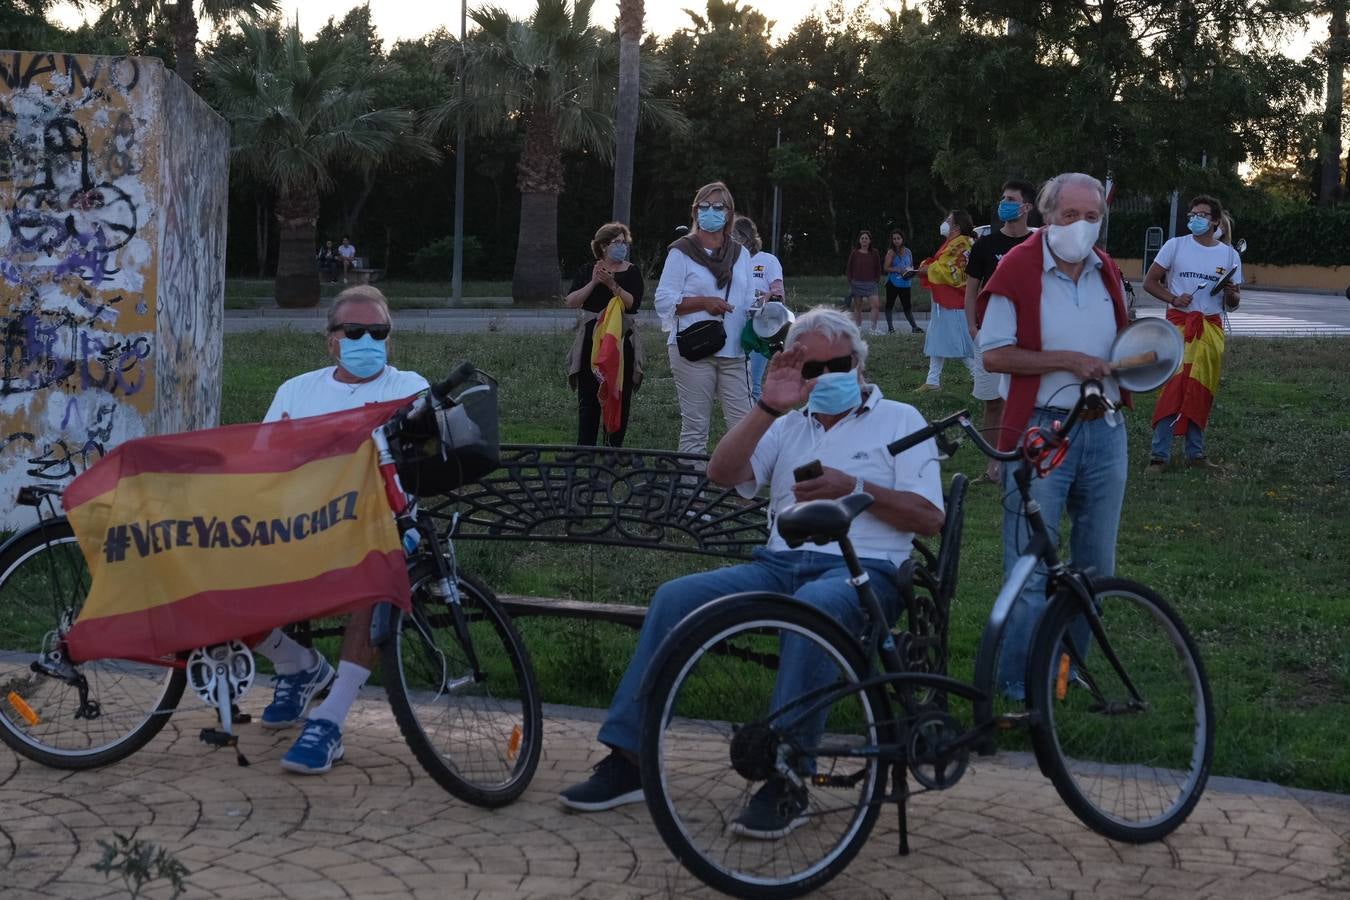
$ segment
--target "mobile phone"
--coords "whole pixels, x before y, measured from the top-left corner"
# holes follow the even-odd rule
[[[823,473],[822,466],[818,458],[794,469],[793,472],[794,480],[798,483],[820,477]]]

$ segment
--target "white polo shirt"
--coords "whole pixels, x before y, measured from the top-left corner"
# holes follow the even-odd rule
[[[870,384],[861,409],[845,417],[828,430],[804,410],[793,411],[775,420],[758,444],[750,460],[755,479],[736,486],[742,496],[752,497],[767,483],[771,492],[768,551],[791,550],[774,526],[778,513],[795,503],[793,470],[817,458],[823,466],[834,468],[873,484],[917,494],[942,510],[943,498],[936,442],[930,439],[894,457],[885,449],[887,444],[927,426],[924,417],[911,405],[884,399],[879,387]],[[859,558],[885,559],[898,566],[911,555],[913,533],[900,531],[866,511],[854,519],[849,534]],[[801,549],[840,555],[837,543],[823,546],[804,545]]]
[[[726,344],[714,355],[720,357],[743,357],[740,338],[749,311],[754,301],[754,287],[749,252],[741,250],[733,267],[729,291],[718,287],[715,277],[707,267],[697,264],[680,250],[671,250],[668,254],[654,295],[654,306],[664,330],[668,332],[668,344],[676,344],[676,332],[700,321],[722,318],[727,336]],[[674,311],[684,297],[707,296],[724,297],[734,310],[721,318],[702,311],[676,316]]]
[[[347,383],[335,379],[336,366],[331,366],[296,376],[283,383],[278,390],[263,422],[274,422],[286,418],[295,419],[353,409],[368,404],[408,397],[428,388],[428,381],[418,373],[399,370],[387,364],[381,375],[367,382]]]
[[[1041,281],[1041,342],[1043,351],[1076,351],[1108,360],[1117,329],[1113,302],[1102,277],[1101,258],[1092,252],[1076,282],[1058,269],[1047,242],[1043,242],[1043,267]],[[1006,296],[995,294],[990,297],[978,338],[979,349],[984,352],[1017,344],[1017,321],[1015,306]],[[1078,400],[1081,380],[1069,371],[1054,371],[1041,375],[1036,405],[1063,408],[1072,408]],[[1101,380],[1110,400],[1119,401],[1119,385],[1113,376]],[[1009,376],[1005,375],[1001,393],[1006,397]]]

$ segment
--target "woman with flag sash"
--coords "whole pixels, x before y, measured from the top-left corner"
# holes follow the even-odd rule
[[[630,414],[632,396],[641,384],[643,364],[641,342],[636,339],[634,327],[645,286],[642,274],[628,259],[633,235],[624,223],[612,222],[599,227],[590,245],[595,260],[579,267],[564,301],[568,308],[582,310],[569,356],[568,381],[577,392],[579,417],[577,445],[594,446],[602,426],[607,446],[622,447]]]
[[[940,231],[945,240],[937,252],[922,262],[917,271],[923,285],[929,289],[932,299],[930,324],[926,335],[924,352],[930,359],[930,368],[925,382],[916,392],[938,391],[945,361],[950,358],[960,359],[974,373],[974,347],[964,313],[964,299],[966,280],[966,268],[974,241],[974,226],[970,215],[962,210],[952,210],[942,224]]]

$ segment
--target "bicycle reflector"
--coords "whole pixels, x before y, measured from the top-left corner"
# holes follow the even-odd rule
[[[39,718],[36,713],[16,691],[10,691],[7,696],[8,702],[21,717],[26,720],[30,726],[36,726],[39,722]]]
[[[518,757],[523,737],[523,733],[520,725],[514,725],[508,740],[507,751],[507,758],[513,761]]]

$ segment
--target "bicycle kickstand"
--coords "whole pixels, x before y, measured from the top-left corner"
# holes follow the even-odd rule
[[[898,814],[899,848],[898,856],[907,856],[910,852],[907,823],[907,805],[910,795],[907,776],[907,767],[896,761],[893,768],[893,776],[896,787],[896,799]]]

